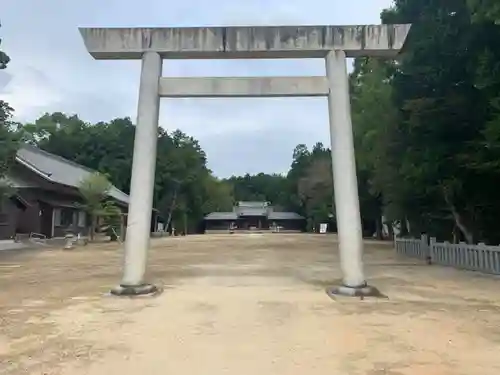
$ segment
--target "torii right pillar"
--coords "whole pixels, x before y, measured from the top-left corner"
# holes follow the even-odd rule
[[[344,50],[330,50],[326,56],[326,73],[329,87],[328,102],[334,193],[341,269],[343,275],[342,284],[331,288],[326,291],[330,296],[334,295],[357,296],[361,297],[368,296],[378,297],[383,296],[378,289],[367,284],[364,274],[362,256],[364,251],[362,224],[361,220],[353,134],[349,85],[349,74],[347,68],[347,56]],[[408,25],[405,40],[408,33],[410,24]]]
[[[343,276],[342,285],[333,288],[328,293],[348,295],[370,295],[377,294],[377,289],[368,286],[365,280],[362,261],[363,247],[363,242],[354,147],[349,88],[349,77],[346,62],[346,53],[342,50],[333,50],[326,55],[326,72],[329,84],[328,104],[330,125],[331,151],[337,225],[341,267]]]

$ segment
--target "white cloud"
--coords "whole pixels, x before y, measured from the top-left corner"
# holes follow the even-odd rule
[[[39,70],[29,67],[23,67],[17,70],[19,73],[14,76],[3,89],[1,93],[4,100],[8,102],[12,107],[16,109],[15,113],[17,117],[26,119],[35,116],[46,108],[50,107],[57,102],[61,102],[64,96],[64,90],[58,87],[53,85],[45,74]]]

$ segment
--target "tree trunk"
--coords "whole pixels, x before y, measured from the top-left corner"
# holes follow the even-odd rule
[[[401,218],[400,225],[400,237],[403,237],[408,236],[408,230],[407,221],[406,217],[402,219]]]
[[[120,215],[120,241],[123,242],[125,241],[126,231],[125,221],[125,217],[122,213],[122,215]]]
[[[90,241],[94,241],[96,228],[97,224],[97,216],[94,214],[92,214],[91,217],[90,234],[89,232]]]
[[[460,232],[459,228],[455,225],[453,229],[452,236],[453,234],[453,242],[454,244],[458,244],[460,241]]]
[[[391,222],[387,222],[386,224],[388,228],[388,235],[390,240],[394,240],[394,228],[392,220]]]
[[[174,208],[176,203],[177,195],[177,187],[174,191],[174,192],[167,220],[165,227],[165,231],[169,232],[168,231],[168,230],[172,217]]]
[[[380,217],[378,217],[375,222],[376,228],[376,236],[377,240],[383,240],[383,227],[382,218]]]
[[[455,222],[455,224],[460,230],[464,236],[468,244],[473,244],[474,240],[472,232],[468,229],[463,220],[462,216],[457,212],[456,208],[452,205],[450,205],[450,209]]]
[[[456,227],[461,231],[464,236],[467,243],[470,244],[474,244],[474,238],[473,234],[466,225],[462,216],[458,211],[455,206],[451,201],[447,192],[445,188],[443,192],[445,201],[453,217]]]

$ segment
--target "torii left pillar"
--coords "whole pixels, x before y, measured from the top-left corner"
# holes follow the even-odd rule
[[[158,127],[160,102],[159,91],[159,82],[162,72],[162,58],[158,53],[149,51],[143,54],[141,72],[138,105],[137,121],[136,125],[130,191],[130,199],[124,255],[124,271],[123,278],[119,286],[113,289],[111,293],[117,295],[134,295],[151,294],[157,291],[157,287],[144,281],[147,259],[147,251],[150,245],[151,211],[152,213],[158,134]]]

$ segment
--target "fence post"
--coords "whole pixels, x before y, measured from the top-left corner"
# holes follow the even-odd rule
[[[480,242],[482,243],[478,243],[478,267],[480,271],[487,271],[487,265],[486,252],[487,248],[485,242]]]
[[[441,263],[439,264],[450,266],[452,265],[450,257],[450,247],[451,243],[448,241],[446,241],[442,244],[444,245],[443,248],[441,258],[442,256]]]
[[[438,240],[434,237],[430,237],[429,242],[429,255],[427,259],[427,264],[431,265],[433,262],[435,254],[435,244],[437,241]]]
[[[426,234],[422,234],[421,237],[421,248],[422,254],[421,252],[421,257],[428,262],[429,254],[429,242],[428,235]]]
[[[466,262],[467,257],[467,253],[468,251],[466,242],[460,241],[458,245],[459,251],[459,256],[457,264],[458,269],[459,268],[467,268],[467,260]]]
[[[393,239],[394,243],[394,248],[397,254],[401,254],[400,243],[399,245],[398,240],[396,236],[395,235]]]

